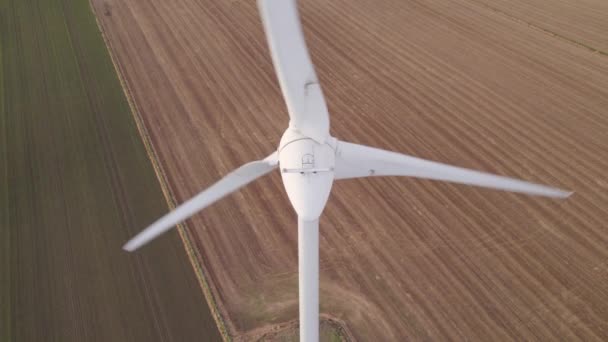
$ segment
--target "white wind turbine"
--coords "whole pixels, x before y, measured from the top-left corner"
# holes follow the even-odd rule
[[[129,241],[123,248],[128,251],[133,251],[216,201],[258,178],[279,167],[284,185],[291,203],[298,215],[299,305],[300,341],[318,341],[319,327],[319,259],[318,228],[319,218],[325,206],[334,180],[373,176],[406,176],[452,182],[549,197],[566,198],[571,192],[518,180],[447,165],[402,154],[337,140],[329,134],[329,115],[321,89],[306,47],[298,16],[296,0],[257,0],[260,10],[273,61],[290,117],[290,122],[280,141],[278,149],[266,158],[243,165],[157,221]]]

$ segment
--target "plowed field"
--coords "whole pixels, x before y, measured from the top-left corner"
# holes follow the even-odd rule
[[[352,339],[392,341],[413,339],[538,340],[608,340],[608,93],[608,58],[471,1],[302,0],[300,6],[305,33],[330,109],[333,135],[341,139],[398,151],[453,164],[555,185],[577,192],[564,202],[441,183],[401,178],[380,178],[337,182],[321,222],[321,309],[325,316],[343,323]],[[187,199],[235,167],[273,152],[288,121],[254,1],[148,0],[92,0],[111,48],[125,79],[177,203]],[[230,334],[248,340],[283,325],[290,329],[297,318],[297,222],[276,172],[219,202],[188,221],[189,232],[198,252],[203,271]]]

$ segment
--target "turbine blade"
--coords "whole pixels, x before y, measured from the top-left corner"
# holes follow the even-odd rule
[[[336,156],[335,179],[343,179],[373,176],[407,176],[419,178],[445,181],[508,191],[549,197],[564,198],[570,196],[572,192],[515,179],[443,164],[385,150],[339,141]]]
[[[130,251],[137,249],[181,222],[225,196],[244,186],[254,180],[268,173],[278,166],[278,153],[276,152],[262,160],[251,162],[244,165],[233,171],[220,180],[189,200],[183,203],[174,210],[164,216],[142,231],[124,245],[123,249]]]
[[[329,116],[325,100],[306,46],[298,14],[297,4],[295,0],[258,0],[258,5],[276,72],[288,110],[290,118],[290,127],[298,129],[302,134],[311,138],[323,144],[329,135]]]

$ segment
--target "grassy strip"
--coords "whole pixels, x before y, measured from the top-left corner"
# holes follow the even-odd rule
[[[0,109],[0,340],[5,341],[12,341],[14,337],[12,335],[12,328],[11,291],[11,273],[10,256],[11,252],[9,222],[8,181],[7,141],[6,110],[4,82],[4,67],[3,59],[4,43],[6,40],[6,5],[4,1],[0,1]]]
[[[91,9],[95,15],[96,22],[102,37],[110,53],[109,54],[119,80],[124,91],[135,122],[148,156],[156,174],[166,201],[169,208],[174,209],[176,205],[175,199],[168,185],[166,176],[160,165],[157,155],[152,145],[151,140],[137,106],[133,99],[131,90],[127,82],[125,81],[121,67],[114,57],[114,51],[112,47],[111,42],[107,37],[101,24],[98,19],[99,14],[90,2]],[[199,260],[200,256],[196,251],[183,224],[179,224],[177,228],[192,266],[208,304],[212,314],[222,336],[223,340],[227,342],[232,340],[209,285],[204,274],[202,265]]]
[[[218,327],[222,336],[223,340],[227,342],[232,341],[232,339],[228,332],[224,321],[209,285],[206,280],[201,263],[199,262],[200,258],[200,254],[197,252],[189,238],[189,235],[184,226],[180,223],[178,230],[183,242],[190,260],[205,296]]]
[[[472,0],[474,3],[486,8],[487,9],[505,17],[515,22],[526,25],[531,28],[540,31],[553,37],[574,45],[590,50],[591,52],[599,54],[604,56],[608,56],[608,52],[603,51],[579,41],[575,40],[552,31],[527,21],[521,19],[515,16],[505,12],[501,10],[491,6],[485,3],[481,3],[474,0]]]
[[[156,340],[192,340],[192,335],[220,339],[207,308],[201,305],[204,299],[176,238],[160,241],[143,254],[135,256],[123,252],[120,247],[128,237],[166,211],[166,203],[111,61],[87,0],[0,0],[0,100],[0,267],[8,267],[9,271],[2,270],[0,276],[0,341],[25,340],[105,340],[109,341]]]

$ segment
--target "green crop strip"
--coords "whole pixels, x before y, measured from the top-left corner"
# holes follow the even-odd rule
[[[8,212],[8,190],[7,141],[6,110],[4,82],[4,71],[5,67],[3,58],[3,53],[5,48],[4,43],[6,40],[6,6],[5,1],[0,1],[0,266],[0,340],[5,341],[13,341],[12,330],[11,291],[10,240],[10,236]]]
[[[0,341],[31,340],[130,340],[150,340],[158,337],[175,340],[192,340],[180,335],[180,329],[169,329],[187,320],[190,333],[219,336],[218,331],[196,329],[209,315],[189,265],[185,253],[170,255],[176,239],[159,242],[157,252],[148,252],[148,258],[156,263],[152,270],[141,271],[152,263],[146,257],[129,255],[119,248],[130,236],[167,210],[167,205],[92,11],[88,0],[0,0],[0,268]],[[195,320],[174,315],[187,305]],[[158,316],[171,321],[160,327],[154,322]],[[134,327],[124,323],[125,317],[136,322]],[[201,301],[192,305],[194,294]],[[146,297],[142,290],[156,293]]]

